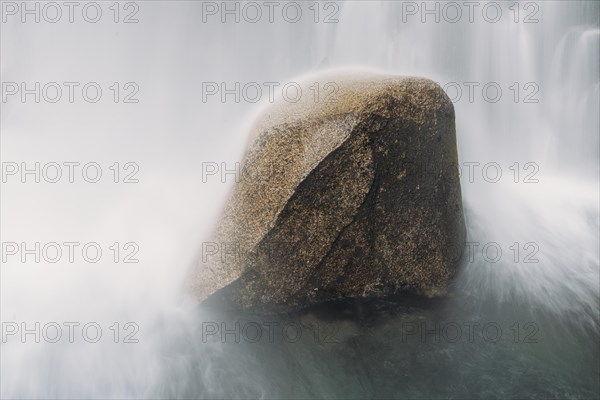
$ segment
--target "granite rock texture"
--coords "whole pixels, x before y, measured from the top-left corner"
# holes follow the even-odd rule
[[[296,104],[281,100],[266,110],[253,127],[250,145],[242,165],[243,171],[223,212],[212,240],[211,254],[204,254],[193,276],[194,290],[200,301],[219,298],[238,308],[274,312],[294,310],[325,301],[406,293],[434,296],[443,292],[456,270],[465,236],[460,186],[456,172],[457,154],[453,104],[436,83],[423,78],[389,76],[369,73],[348,72],[324,75],[306,81],[302,88],[302,98]],[[317,98],[309,87],[316,83],[329,89]]]

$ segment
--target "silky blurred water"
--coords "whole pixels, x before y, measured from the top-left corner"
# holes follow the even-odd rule
[[[37,23],[7,14],[1,25],[1,82],[97,82],[105,89],[102,101],[20,102],[18,95],[2,101],[1,159],[3,163],[98,162],[105,177],[94,185],[77,178],[76,183],[20,182],[19,176],[9,176],[1,189],[1,242],[100,242],[105,253],[100,262],[21,262],[19,255],[2,259],[0,305],[3,333],[9,323],[25,323],[28,329],[53,322],[97,323],[104,331],[98,343],[87,343],[78,330],[72,343],[64,336],[57,344],[17,334],[2,340],[0,358],[1,398],[575,398],[599,397],[599,212],[600,6],[596,1],[479,2],[470,22],[467,8],[459,1],[460,19],[443,3],[427,2],[428,9],[440,8],[440,23],[421,9],[425,3],[384,1],[301,2],[302,18],[294,23],[285,20],[277,7],[272,24],[265,13],[256,24],[206,12],[221,2],[138,1],[137,24],[114,23],[110,4],[102,2],[103,17],[97,24],[81,20]],[[250,120],[270,102],[235,101],[231,94],[223,103],[216,94],[203,101],[203,83],[289,83],[323,70],[349,67],[428,77],[440,83],[454,101],[469,250],[447,296],[437,299],[400,298],[364,303],[333,304],[289,315],[263,316],[234,313],[213,307],[198,307],[185,290],[185,280],[220,211],[234,179],[202,178],[202,163],[226,163],[230,169],[243,156]],[[109,246],[114,242],[138,244],[137,264],[114,262]],[[114,183],[110,165],[136,162],[138,183]],[[138,103],[113,102],[112,83],[136,83]],[[124,343],[127,321],[136,324],[135,343]],[[121,7],[120,19],[135,9]],[[111,328],[118,321],[118,344]],[[493,21],[498,3],[502,16]]]

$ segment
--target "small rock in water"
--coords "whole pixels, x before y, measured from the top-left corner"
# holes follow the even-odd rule
[[[200,302],[210,298],[223,299],[238,308],[269,312],[288,311],[331,300],[382,296],[401,293],[432,295],[443,293],[457,266],[465,236],[460,186],[457,174],[457,154],[453,104],[438,85],[428,79],[359,73],[322,76],[302,86],[303,97],[296,103],[281,101],[266,111],[253,128],[253,139],[243,162],[243,173],[225,207],[212,241],[213,251],[205,253],[195,271],[192,284]],[[317,81],[320,88],[329,83],[330,96],[313,97],[310,87]]]

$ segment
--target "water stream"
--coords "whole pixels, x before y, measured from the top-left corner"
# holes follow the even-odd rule
[[[300,2],[301,18],[280,2],[270,23],[266,6],[259,0],[260,18],[239,2],[239,21],[221,11],[221,2],[137,1],[136,24],[114,23],[110,4],[102,2],[103,18],[96,24],[84,20],[29,23],[11,15],[2,23],[1,68],[3,82],[90,82],[97,82],[105,90],[101,101],[20,101],[17,95],[2,101],[1,162],[33,163],[94,162],[101,166],[104,178],[93,184],[81,179],[36,183],[31,176],[8,175],[1,190],[2,243],[98,243],[104,253],[99,262],[89,263],[76,251],[74,263],[64,255],[58,263],[3,253],[0,293],[3,336],[0,360],[1,398],[597,398],[600,394],[599,374],[600,296],[599,214],[600,4],[594,1],[478,2],[473,10],[463,3],[382,1]],[[198,306],[182,287],[234,181],[201,174],[207,162],[233,167],[243,154],[249,123],[268,102],[264,82],[290,83],[321,70],[349,67],[428,77],[437,81],[454,101],[463,196],[469,244],[462,266],[446,297],[435,299],[389,299],[376,302],[333,304],[283,316],[258,316]],[[252,82],[264,88],[259,103],[230,95],[220,102],[220,94],[203,97],[207,81],[232,88]],[[136,84],[138,103],[113,102],[112,82]],[[87,322],[102,327],[102,336],[93,344],[81,330]],[[126,162],[136,163],[138,183],[123,183]],[[137,263],[124,263],[125,243],[135,243]],[[63,336],[54,344],[51,340],[54,324],[61,326]],[[78,323],[70,343],[66,322]],[[116,256],[111,247],[116,241],[121,252]],[[37,333],[22,335],[23,325]],[[121,173],[115,184],[114,162]],[[119,18],[136,9],[122,9]],[[16,325],[19,333],[7,334]]]

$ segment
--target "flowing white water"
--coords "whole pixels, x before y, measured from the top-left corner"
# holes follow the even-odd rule
[[[202,322],[219,320],[207,310],[198,311],[182,287],[185,275],[212,226],[233,180],[202,179],[202,162],[227,162],[229,169],[243,155],[248,123],[260,105],[244,102],[202,101],[202,83],[292,82],[300,76],[328,68],[363,67],[401,75],[423,75],[441,83],[455,103],[462,188],[470,242],[480,243],[472,260],[466,260],[453,288],[455,295],[484,305],[474,313],[500,319],[488,306],[509,308],[508,315],[546,316],[566,330],[555,334],[549,326],[544,342],[529,353],[535,355],[533,387],[546,385],[544,394],[597,396],[599,387],[593,382],[599,352],[593,340],[582,341],[579,329],[597,340],[600,284],[599,213],[600,5],[592,1],[502,2],[502,18],[493,24],[481,16],[482,2],[470,23],[466,7],[458,23],[408,14],[407,2],[339,1],[338,23],[314,23],[311,2],[302,3],[304,17],[297,23],[286,22],[278,13],[273,24],[264,17],[257,23],[221,23],[218,14],[203,21],[202,2],[139,2],[139,24],[115,24],[107,17],[99,23],[21,23],[14,19],[2,24],[1,65],[3,82],[100,82],[108,99],[112,82],[136,82],[140,87],[138,104],[60,102],[56,104],[10,101],[2,103],[2,162],[99,162],[107,179],[98,182],[21,183],[14,176],[1,186],[1,242],[99,242],[105,254],[100,262],[51,263],[8,257],[1,270],[1,320],[33,327],[35,323],[96,322],[104,331],[99,343],[86,343],[78,329],[73,344],[65,337],[56,344],[13,335],[1,343],[0,395],[4,398],[309,397],[350,397],[378,393],[418,397],[466,396],[475,387],[463,376],[446,391],[435,392],[427,382],[434,367],[421,371],[419,384],[402,378],[413,366],[394,365],[397,376],[389,381],[378,381],[379,372],[346,370],[342,353],[323,360],[303,341],[295,346],[230,346],[200,341]],[[456,350],[448,348],[449,369],[477,352],[485,360],[472,363],[482,376],[495,373],[494,368],[517,368],[509,361],[494,366],[489,348]],[[138,184],[114,184],[109,166],[116,161],[139,163]],[[109,245],[135,241],[140,247],[137,264],[114,263]],[[497,376],[493,386],[506,397],[538,392]],[[544,352],[564,360],[567,369],[589,371],[582,381],[538,365],[557,362]],[[496,243],[503,251],[499,262],[487,262],[480,252],[485,243]],[[465,312],[472,304],[454,299],[448,307],[456,319],[473,317]],[[125,322],[137,323],[139,343],[122,343]],[[487,84],[502,88],[502,97],[496,102],[487,101],[481,89]],[[491,162],[500,166],[503,175],[495,184],[493,168],[484,178],[481,167]],[[120,322],[120,343],[115,344],[110,325]],[[337,9],[320,5],[319,21]],[[344,351],[370,346],[356,339]],[[358,328],[345,326],[340,333],[352,337]],[[375,342],[374,355],[390,344]],[[468,164],[478,162],[471,182]],[[352,376],[361,376],[360,386],[354,386]],[[561,349],[561,340],[575,345]],[[475,398],[487,392],[478,386]],[[523,23],[527,15],[539,22]],[[539,262],[525,263],[528,254]],[[476,85],[470,100],[469,84]],[[546,387],[554,379],[558,388]],[[485,95],[495,96],[493,86]]]

